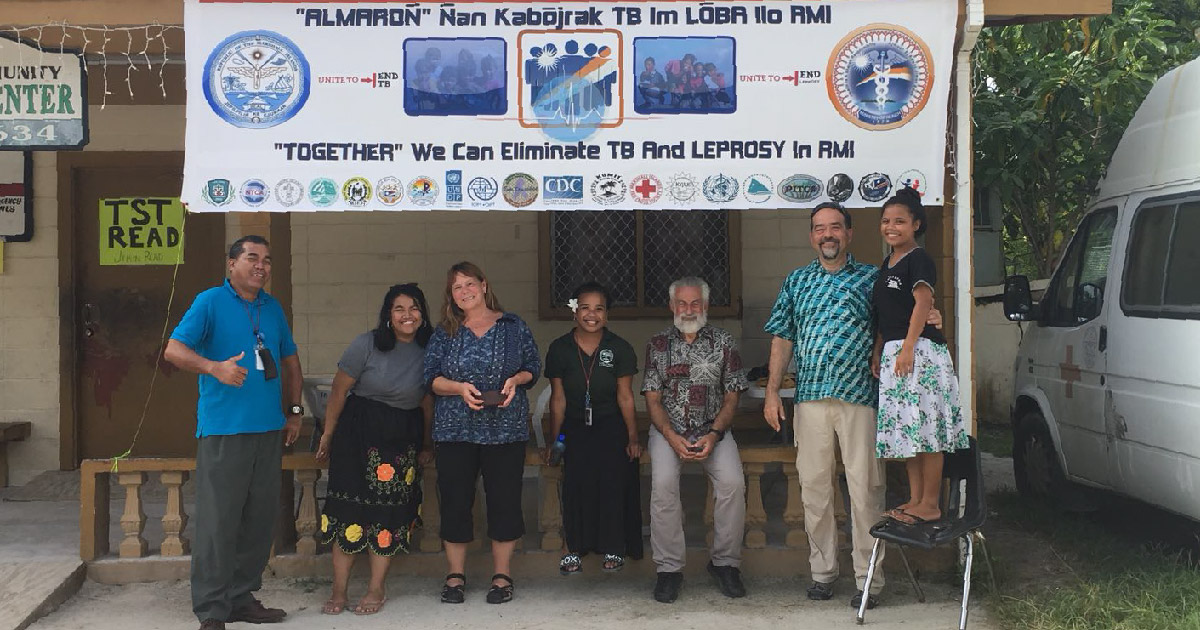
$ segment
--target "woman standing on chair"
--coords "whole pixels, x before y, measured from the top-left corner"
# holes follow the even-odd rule
[[[326,410],[324,429],[315,457],[319,462],[329,458],[329,482],[318,540],[332,546],[334,577],[332,595],[322,608],[323,614],[340,614],[347,606],[347,583],[358,553],[367,552],[372,572],[367,591],[353,610],[359,615],[379,613],[386,601],[385,578],[392,556],[398,551],[408,551],[412,531],[417,525],[421,495],[421,468],[433,458],[430,430],[433,400],[427,393],[422,371],[424,348],[432,333],[425,296],[415,283],[391,286],[385,296],[376,328],[355,338],[341,357]]]
[[[546,357],[545,376],[551,380],[551,439],[563,434],[565,445],[562,497],[565,544],[559,567],[563,576],[581,572],[583,555],[591,552],[603,555],[602,570],[620,571],[627,554],[640,557],[641,527],[640,498],[629,496],[639,483],[638,462],[641,452],[635,420],[632,380],[638,360],[631,344],[606,329],[610,295],[606,288],[594,282],[577,287],[570,302],[575,321],[575,329],[552,342]],[[544,456],[549,462],[549,446]],[[631,541],[637,549],[628,549]]]
[[[879,320],[873,366],[880,379],[876,455],[880,458],[904,458],[910,487],[910,500],[884,514],[891,519],[910,524],[941,519],[940,500],[943,453],[968,447],[968,434],[959,405],[957,381],[945,338],[937,328],[926,323],[933,302],[936,273],[934,261],[915,241],[926,230],[927,218],[918,193],[906,187],[884,203],[880,234],[892,250],[881,266],[873,292],[873,303]]]
[[[518,539],[525,534],[521,503],[522,477],[528,439],[529,409],[527,390],[536,381],[541,368],[538,350],[528,325],[515,314],[505,312],[481,269],[470,262],[461,262],[448,269],[442,321],[433,334],[425,354],[424,378],[436,396],[433,429],[436,451],[442,534],[449,570],[440,596],[444,603],[463,603],[466,580],[464,570],[467,547],[474,538],[473,508],[477,480],[482,473],[486,497],[487,535],[492,541],[494,573],[486,602],[499,605],[512,599],[514,590],[509,565]]]

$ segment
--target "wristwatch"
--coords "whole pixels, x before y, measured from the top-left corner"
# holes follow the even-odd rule
[[[719,430],[714,428],[710,428],[709,433],[713,433],[717,435],[718,439],[717,441],[720,442],[724,438],[726,431],[724,430]]]
[[[288,407],[288,415],[304,415],[304,407],[298,404],[294,404]]]

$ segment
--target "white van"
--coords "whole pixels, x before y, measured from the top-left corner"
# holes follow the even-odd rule
[[[1170,71],[1155,84],[1122,137],[1100,190],[1063,256],[1039,304],[1031,302],[1028,279],[1011,276],[1006,283],[1004,309],[1009,320],[1027,321],[1015,367],[1014,464],[1019,490],[1025,494],[1044,494],[1069,503],[1072,493],[1068,481],[1120,493],[1200,521],[1200,62],[1199,58]]]

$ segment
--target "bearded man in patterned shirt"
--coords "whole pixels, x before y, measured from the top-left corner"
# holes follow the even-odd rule
[[[708,570],[716,579],[720,591],[728,597],[745,597],[740,569],[745,517],[745,481],[737,445],[729,429],[740,394],[748,387],[736,341],[728,331],[707,325],[710,286],[701,278],[685,277],[670,284],[669,297],[675,324],[651,338],[646,349],[643,391],[652,423],[649,440],[652,469],[651,520],[651,546],[658,573],[654,596],[658,602],[674,603],[679,593],[686,553],[679,485],[680,469],[684,462],[700,462],[714,485],[714,538]]]

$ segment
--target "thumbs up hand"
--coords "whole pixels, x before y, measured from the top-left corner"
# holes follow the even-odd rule
[[[243,383],[247,374],[247,369],[239,366],[237,362],[244,358],[246,352],[242,351],[237,355],[221,362],[214,362],[210,370],[210,374],[215,377],[223,384],[236,387],[240,387]]]

